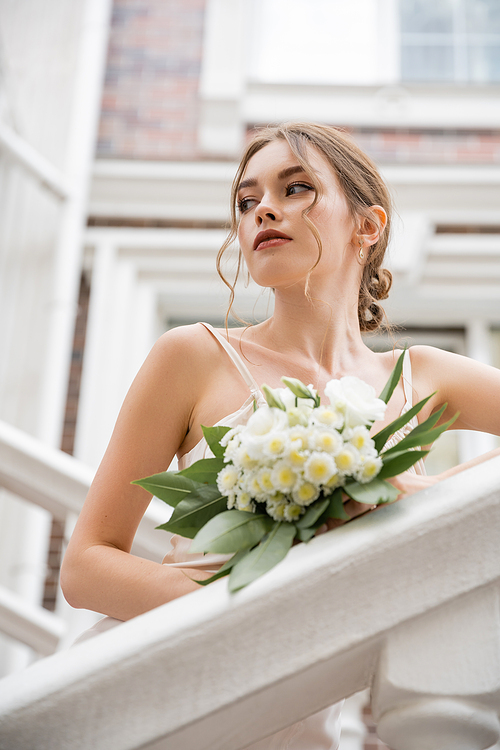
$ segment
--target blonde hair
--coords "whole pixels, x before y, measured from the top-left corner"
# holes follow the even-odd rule
[[[374,331],[380,327],[385,316],[384,310],[377,302],[387,298],[392,282],[392,275],[388,270],[381,267],[390,236],[392,205],[390,194],[374,163],[345,132],[337,128],[320,124],[292,122],[261,129],[254,135],[245,150],[232,185],[231,196],[231,224],[229,234],[217,255],[217,272],[230,290],[230,298],[226,321],[234,301],[236,284],[242,265],[242,256],[240,250],[234,280],[232,284],[225,278],[221,268],[223,256],[237,236],[238,221],[236,197],[241,178],[252,156],[270,143],[280,140],[286,141],[301,166],[308,174],[315,188],[315,197],[310,206],[303,211],[303,216],[318,245],[318,257],[309,274],[319,262],[322,254],[322,245],[318,230],[307,215],[318,202],[323,194],[322,185],[316,177],[307,156],[307,146],[312,145],[323,155],[334,171],[354,222],[363,217],[374,223],[378,221],[369,207],[376,205],[382,206],[387,215],[387,223],[376,243],[367,249],[367,258],[364,264],[358,299],[358,318],[361,332]]]

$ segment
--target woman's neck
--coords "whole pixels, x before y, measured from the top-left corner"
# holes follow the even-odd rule
[[[362,339],[358,322],[357,297],[345,289],[325,294],[325,290],[311,289],[308,297],[304,294],[304,288],[288,288],[286,291],[276,290],[274,315],[262,325],[262,332],[269,347],[280,353],[307,359],[318,367],[325,370],[335,377],[352,370],[354,363],[369,352]]]

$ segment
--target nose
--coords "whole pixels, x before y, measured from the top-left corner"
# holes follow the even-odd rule
[[[269,195],[264,195],[258,205],[254,213],[256,224],[260,227],[266,218],[272,221],[279,219],[279,210]]]

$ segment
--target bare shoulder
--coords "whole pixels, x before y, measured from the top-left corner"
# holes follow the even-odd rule
[[[444,350],[432,346],[422,345],[417,345],[410,348],[410,353],[413,371],[433,373],[433,377],[443,377],[447,379],[458,377],[467,377],[476,374],[480,377],[481,375],[493,377],[500,377],[500,371],[496,368],[477,361],[467,356]]]
[[[206,380],[211,363],[215,364],[220,351],[220,347],[216,340],[203,325],[198,323],[189,325],[181,326],[171,329],[159,337],[152,349],[149,358],[153,365],[160,367],[167,377],[184,377],[189,374],[190,379],[203,375]]]
[[[433,407],[445,402],[449,405],[444,417],[452,416],[457,410],[461,413],[455,425],[455,429],[474,429],[499,434],[500,428],[500,369],[474,360],[468,357],[429,346],[415,346],[410,349],[412,365],[413,381],[421,397],[437,391],[436,398],[431,402]]]
[[[189,354],[194,357],[198,356],[202,357],[208,352],[213,350],[215,341],[204,326],[199,323],[175,327],[160,336],[155,345],[154,349],[157,349],[159,356],[169,356],[177,354]]]
[[[151,420],[154,413],[161,421],[175,422],[181,424],[181,431],[185,433],[192,411],[208,386],[218,345],[214,338],[199,324],[173,328],[158,338],[132,384],[125,405],[127,412],[132,408],[149,413]]]

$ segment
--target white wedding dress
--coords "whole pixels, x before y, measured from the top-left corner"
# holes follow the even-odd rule
[[[340,740],[342,701],[247,747],[246,750],[337,750]],[[220,420],[217,424],[233,427],[246,422],[254,411],[254,400],[259,408],[266,403],[261,391],[238,353],[229,342],[208,324],[202,323],[205,328],[214,336],[227,353],[249,387],[250,394],[240,409]],[[171,538],[172,549],[165,556],[163,564],[173,567],[197,568],[214,573],[231,555],[215,554],[189,553],[191,540],[174,534]],[[203,437],[193,448],[179,459],[179,470],[186,468],[198,460],[213,455]],[[402,414],[412,407],[412,389],[410,356],[407,350],[403,367],[403,382],[405,397],[405,403]],[[83,641],[120,624],[121,621],[109,617],[105,617],[79,637],[75,643]],[[418,423],[415,416],[406,426],[392,437],[388,444],[395,444]],[[420,460],[413,470],[419,473],[426,473]]]

